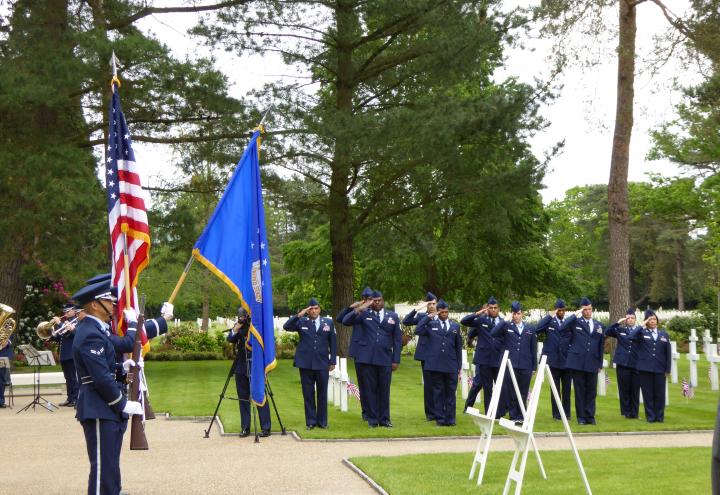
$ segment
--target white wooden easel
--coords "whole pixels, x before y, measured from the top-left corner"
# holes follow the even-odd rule
[[[533,430],[537,409],[544,379],[547,377],[552,392],[557,404],[562,404],[549,367],[546,362],[546,356],[542,356],[533,387],[527,414],[520,398],[519,400],[525,420],[521,426],[517,426],[512,422],[503,418],[499,419],[499,424],[505,428],[513,439],[515,444],[515,451],[502,495],[508,495],[513,481],[515,482],[515,495],[520,495],[522,486],[528,453],[531,443],[537,455],[537,449],[534,443]],[[563,408],[558,407],[560,414],[588,495],[592,495],[588,481]],[[515,381],[514,373],[510,373],[519,397],[519,390]],[[540,463],[543,476],[546,480],[544,471]]]
[[[490,449],[493,428],[499,401],[502,391],[506,369],[508,369],[513,383],[524,418],[527,418],[527,416],[517,383],[512,365],[509,359],[509,352],[505,350],[501,363],[497,379],[494,384],[490,403],[486,415],[481,414],[479,410],[469,406],[466,412],[471,415],[474,421],[481,431],[481,434],[471,468],[469,479],[472,480],[477,467],[480,466],[477,482],[477,486],[481,485]],[[535,451],[542,476],[546,479],[546,475],[534,439],[531,432],[530,439]],[[500,425],[504,421],[501,418]]]

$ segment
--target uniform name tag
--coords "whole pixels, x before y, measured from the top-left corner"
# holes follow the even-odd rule
[[[582,327],[576,326],[575,329],[578,330],[582,330]]]
[[[488,326],[490,325],[484,324],[480,325],[486,328],[490,327]]]
[[[306,330],[309,328],[307,326],[303,326],[302,328],[301,326],[301,329]]]
[[[651,339],[651,337],[646,335],[642,336],[646,339]]]
[[[624,336],[626,336],[626,333],[622,332],[620,332],[619,335]]]
[[[372,321],[374,319],[371,317],[366,317],[366,320]]]

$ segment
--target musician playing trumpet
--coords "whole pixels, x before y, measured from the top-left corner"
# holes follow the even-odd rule
[[[69,407],[75,407],[77,401],[79,386],[72,350],[74,335],[79,313],[83,309],[76,306],[72,303],[66,303],[63,307],[63,313],[62,317],[55,317],[50,321],[53,325],[51,340],[59,343],[59,357],[65,380],[67,393],[67,399],[58,405]]]

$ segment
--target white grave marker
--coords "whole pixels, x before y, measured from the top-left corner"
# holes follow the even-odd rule
[[[687,358],[690,362],[690,384],[693,388],[698,386],[697,366],[699,357],[697,353],[697,344],[698,338],[696,334],[696,329],[691,329],[691,335],[689,338],[689,353],[687,354]]]
[[[671,383],[678,383],[678,362],[680,358],[680,354],[677,351],[677,342],[671,340],[671,355],[672,359],[671,366]]]

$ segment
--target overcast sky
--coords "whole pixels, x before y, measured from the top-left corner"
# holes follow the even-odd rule
[[[614,56],[615,43],[595,43],[589,45],[579,36],[570,41],[578,48],[570,52],[580,55],[590,52],[603,62],[588,69],[575,64],[566,70],[558,82],[563,85],[559,97],[541,109],[541,113],[551,124],[531,139],[533,149],[539,158],[558,141],[565,140],[563,153],[551,161],[544,183],[543,197],[546,203],[562,197],[568,188],[578,185],[604,183],[608,180],[616,94],[616,60]],[[692,83],[692,74],[680,69],[677,63],[669,62],[655,76],[651,75],[646,64],[638,63],[635,90],[635,122],[631,144],[630,181],[644,181],[648,172],[676,175],[681,172],[670,162],[648,162],[645,157],[651,146],[649,131],[673,117],[673,107],[682,98],[669,81],[679,76],[682,84]],[[237,59],[224,52],[215,52],[219,66],[230,78],[233,96],[242,97],[248,91],[289,72],[277,58],[254,57]],[[195,15],[148,16],[140,24],[141,29],[152,31],[179,56],[184,58],[188,54],[209,54],[184,32],[195,23]],[[547,76],[550,44],[541,40],[526,41],[526,48],[507,51],[507,67],[497,77],[515,76],[530,83],[534,78]],[[669,25],[656,6],[649,2],[638,6],[638,26],[637,49],[639,57],[647,56],[655,43],[653,36],[664,32]],[[150,184],[157,183],[159,177],[173,175],[172,157],[168,148],[134,143],[138,162],[148,170]],[[687,0],[675,0],[672,4],[676,14],[682,14],[687,6]],[[616,12],[609,11],[608,18],[615,28]],[[169,1],[155,4],[177,4]]]

